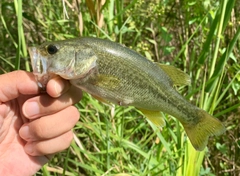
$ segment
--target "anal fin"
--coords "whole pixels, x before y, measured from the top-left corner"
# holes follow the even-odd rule
[[[164,124],[166,124],[164,119],[161,113],[162,112],[156,111],[150,111],[142,109],[139,109],[149,120],[157,126],[162,127],[166,125]]]

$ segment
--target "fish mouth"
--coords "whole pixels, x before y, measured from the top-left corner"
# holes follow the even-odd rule
[[[34,76],[35,74],[35,78],[37,81],[38,85],[41,90],[45,91],[46,89],[47,82],[48,82],[50,78],[50,74],[48,74],[47,69],[47,60],[46,58],[41,56],[38,49],[35,47],[29,47],[28,50],[30,55],[31,63],[33,71]]]

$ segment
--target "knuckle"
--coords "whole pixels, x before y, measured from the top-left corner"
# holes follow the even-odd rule
[[[35,145],[34,149],[36,154],[38,155],[42,155],[47,154],[46,149],[46,145],[45,147],[44,143],[39,143],[35,144]]]
[[[80,114],[78,110],[75,106],[71,106],[70,105],[69,110],[71,113],[71,117],[73,118],[71,118],[74,122],[74,124],[79,120],[80,116]]]
[[[35,137],[38,139],[45,139],[46,137],[46,130],[47,132],[46,126],[39,124],[35,124],[37,125],[33,125],[33,131],[32,129],[34,136]]]
[[[47,155],[52,154],[63,151],[63,150],[67,149],[70,145],[73,138],[73,134],[72,131],[70,131],[55,139],[54,139],[43,141],[37,142],[33,142],[34,148],[34,155],[38,156],[43,155]]]
[[[70,131],[64,134],[62,139],[65,143],[66,144],[65,148],[69,147],[73,139],[73,133],[74,132]]]

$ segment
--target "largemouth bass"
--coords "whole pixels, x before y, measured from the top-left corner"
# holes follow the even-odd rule
[[[163,65],[152,62],[134,51],[114,42],[96,38],[84,37],[82,38],[51,42],[47,42],[37,47],[30,47],[29,50],[33,71],[37,78],[40,87],[44,89],[49,79],[55,75],[58,75],[65,79],[69,80],[71,84],[92,95],[98,99],[114,103],[123,106],[134,106],[140,110],[150,121],[159,126],[164,126],[165,122],[160,112],[163,112],[173,116],[179,120],[183,126],[193,146],[197,150],[203,150],[207,144],[208,139],[210,135],[221,135],[225,130],[223,124],[217,119],[213,117],[203,110],[191,104],[174,89],[173,84],[184,85],[191,83],[188,75],[172,66]]]

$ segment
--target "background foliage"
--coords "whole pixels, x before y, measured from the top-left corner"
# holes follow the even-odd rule
[[[121,43],[137,51],[151,60],[177,66],[192,76],[192,86],[177,88],[181,93],[194,104],[206,110],[225,123],[227,129],[226,133],[218,137],[212,137],[209,142],[208,147],[204,152],[196,152],[192,147],[178,121],[166,114],[167,124],[163,129],[159,129],[148,121],[136,110],[132,107],[107,106],[87,95],[76,105],[81,113],[81,118],[75,129],[75,139],[69,149],[56,155],[53,160],[43,167],[36,175],[164,175],[240,175],[240,127],[239,123],[240,111],[240,73],[240,51],[240,44],[239,40],[240,30],[240,1],[228,0],[219,1],[215,0],[187,1],[161,0],[66,0],[58,1],[44,0],[40,1],[34,0],[1,0],[0,18],[0,74],[6,73],[18,69],[31,71],[30,61],[27,51],[27,47],[47,41],[64,39],[85,36],[90,36],[104,38]]]

